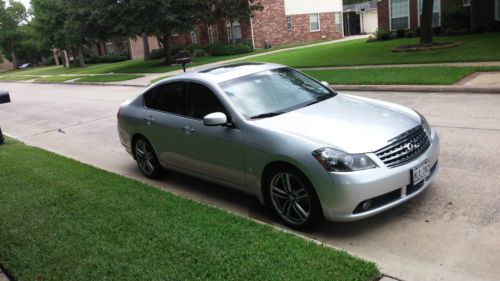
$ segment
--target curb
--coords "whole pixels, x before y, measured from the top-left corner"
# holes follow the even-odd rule
[[[386,91],[409,92],[421,92],[460,93],[477,93],[496,94],[500,94],[500,87],[494,87],[490,88],[486,87],[475,87],[453,86],[443,86],[421,85],[417,86],[407,85],[331,85],[330,87],[335,90],[344,91]]]
[[[433,93],[431,92],[448,93],[471,93],[494,94],[500,94],[500,87],[478,87],[452,86],[417,85],[330,85],[331,88],[338,91],[385,91],[392,92],[390,91],[403,92],[426,92]],[[92,82],[86,83],[66,82],[62,83],[52,82],[30,82],[8,81],[0,81],[2,83],[12,83],[35,84],[73,85],[109,86],[128,87],[145,88],[150,85],[143,85],[125,84],[115,83],[111,84],[108,82]]]

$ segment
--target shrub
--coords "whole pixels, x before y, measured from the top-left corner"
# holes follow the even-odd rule
[[[150,57],[152,59],[161,59],[165,56],[164,51],[163,49],[156,49],[152,51],[151,50]]]
[[[382,29],[377,29],[375,33],[376,38],[381,41],[389,40],[390,38],[390,34],[389,32]]]
[[[462,5],[446,5],[442,12],[442,16],[441,18],[442,22],[442,26],[447,30],[457,31],[463,29],[468,29],[469,27],[468,23],[470,22],[470,13],[467,8],[462,7]]]
[[[222,43],[216,43],[218,44],[213,44],[207,49],[209,49],[209,53],[214,56],[225,56],[232,55],[249,53],[253,52],[253,47],[250,45],[246,43],[242,43],[238,44],[230,45]]]
[[[179,58],[184,58],[191,57],[191,52],[189,50],[185,49],[184,49],[177,52],[176,57]]]
[[[438,26],[434,27],[432,29],[433,34],[436,35],[441,35],[443,34],[443,30],[442,27]]]
[[[421,35],[421,29],[422,28],[418,27],[415,29],[415,33],[417,37],[420,37]]]
[[[397,38],[401,38],[405,37],[405,30],[401,29],[398,29],[396,33]]]
[[[408,31],[406,35],[408,38],[413,38],[415,35],[413,31]]]
[[[128,55],[108,54],[109,55],[105,55],[98,57],[97,56],[91,57],[85,61],[85,62],[89,64],[106,63],[112,63],[125,61],[130,59]]]
[[[202,57],[206,55],[204,50],[202,49],[196,49],[192,52],[192,56],[195,57]]]

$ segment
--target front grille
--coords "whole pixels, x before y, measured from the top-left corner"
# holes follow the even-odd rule
[[[411,161],[419,156],[429,148],[430,144],[430,140],[422,126],[420,125],[414,128],[391,140],[392,143],[385,147],[375,152],[375,153],[379,158],[387,167],[391,168],[399,166]]]

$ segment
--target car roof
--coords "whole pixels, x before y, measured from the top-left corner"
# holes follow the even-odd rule
[[[278,64],[268,63],[260,63],[256,62],[254,63],[238,63],[215,66],[200,69],[187,72],[176,76],[171,78],[176,80],[180,78],[185,78],[192,79],[209,81],[217,84],[237,78],[268,70],[286,67]]]

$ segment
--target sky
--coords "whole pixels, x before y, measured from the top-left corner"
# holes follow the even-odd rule
[[[31,0],[18,0],[18,1],[23,3],[26,8],[28,9],[30,8],[30,4]]]

